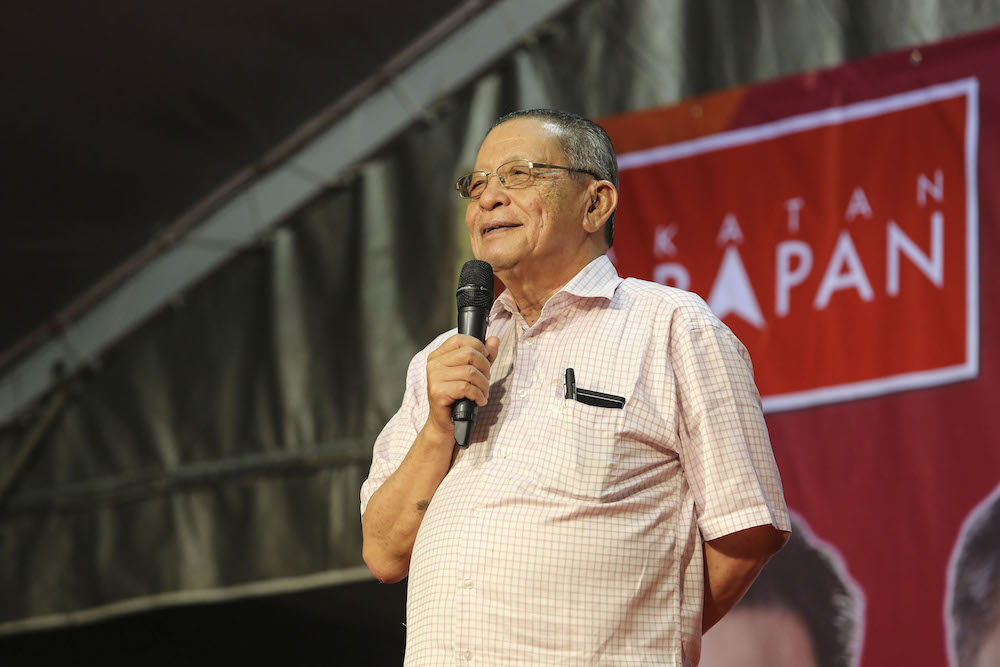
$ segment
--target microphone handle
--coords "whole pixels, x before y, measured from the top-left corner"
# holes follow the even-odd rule
[[[461,399],[452,404],[452,420],[454,425],[456,443],[463,448],[468,447],[472,427],[475,423],[476,417],[476,403],[469,399]],[[486,334],[487,318],[487,311],[484,307],[467,306],[459,309],[458,314],[458,329],[459,333],[470,335],[484,342]]]

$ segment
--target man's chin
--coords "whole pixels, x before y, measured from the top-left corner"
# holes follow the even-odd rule
[[[493,269],[494,273],[507,270],[517,265],[519,258],[506,253],[498,252],[473,252],[476,259],[489,263]]]

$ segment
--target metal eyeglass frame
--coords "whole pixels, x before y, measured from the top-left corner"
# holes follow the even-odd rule
[[[485,177],[483,192],[488,185],[490,175],[495,175],[499,183],[505,188],[522,185],[520,182],[509,186],[499,172],[509,165],[516,163],[525,163],[528,168],[528,178],[524,181],[523,186],[534,181],[534,168],[557,169],[587,174],[600,181],[601,179],[598,175],[588,170],[521,159],[517,159],[502,164],[493,172],[475,171],[462,176],[456,183],[455,187],[461,197],[466,199],[477,200],[483,195],[472,196],[469,190],[469,184],[473,176],[481,173]]]

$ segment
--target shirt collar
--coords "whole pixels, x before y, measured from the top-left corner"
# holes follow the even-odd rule
[[[618,286],[622,281],[610,259],[605,254],[595,259],[586,266],[558,291],[554,294],[553,298],[562,293],[566,293],[581,298],[603,298],[611,301]],[[494,302],[490,315],[491,318],[505,310],[511,313],[519,312],[516,304],[509,290],[505,290]]]

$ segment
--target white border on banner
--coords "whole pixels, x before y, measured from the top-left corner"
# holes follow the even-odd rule
[[[727,148],[751,144],[817,128],[876,116],[963,96],[967,97],[965,144],[966,211],[966,363],[941,368],[894,375],[876,379],[829,386],[817,389],[761,397],[764,412],[776,412],[865,398],[901,391],[935,386],[975,378],[979,371],[979,324],[978,177],[979,87],[977,78],[969,77],[885,97],[785,118],[777,121],[708,136],[688,141],[623,154],[617,159],[620,171],[671,161]]]

